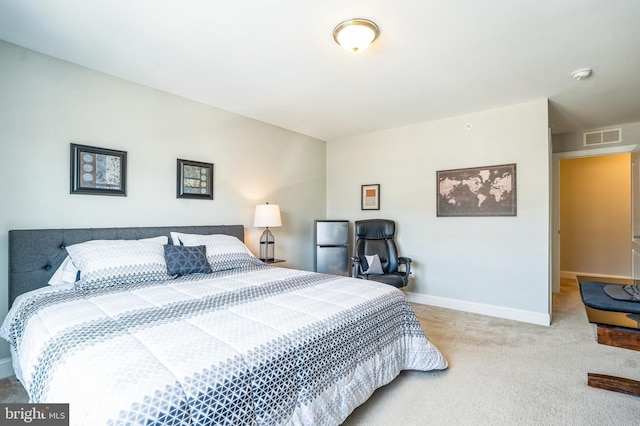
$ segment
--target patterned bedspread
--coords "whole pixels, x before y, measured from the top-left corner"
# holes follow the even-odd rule
[[[73,285],[49,287],[30,292],[17,299],[0,329],[0,336],[10,341],[15,371],[29,393],[31,402],[70,403],[71,423],[78,425],[100,425],[159,424],[166,425],[273,424],[328,425],[341,423],[355,408],[369,398],[375,389],[392,381],[402,369],[430,370],[447,368],[447,361],[427,339],[402,292],[393,287],[368,281],[269,266],[255,266],[235,270],[185,276],[177,279],[98,290],[89,293],[75,292]]]

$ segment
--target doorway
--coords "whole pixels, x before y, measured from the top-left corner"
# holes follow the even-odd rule
[[[549,297],[550,305],[550,312],[552,312],[552,293],[560,291],[561,265],[561,228],[560,211],[561,207],[560,192],[560,160],[592,157],[607,156],[618,154],[629,154],[637,145],[629,145],[623,146],[576,151],[553,154],[553,164],[552,171],[553,175],[552,226],[552,238],[551,285]],[[629,247],[628,256],[628,267],[627,272],[622,275],[629,277],[631,273],[631,251]],[[617,276],[619,273],[599,273],[603,275]],[[627,200],[630,206],[631,200],[631,193],[629,190]],[[630,234],[628,234],[625,241],[630,242]],[[590,271],[569,271],[572,272],[592,272]],[[628,221],[630,230],[630,211]],[[628,164],[629,171],[631,166],[629,159]],[[589,184],[588,180],[585,184]]]
[[[560,272],[581,275],[630,278],[631,271],[631,155],[627,153],[602,156],[594,156],[560,160]]]

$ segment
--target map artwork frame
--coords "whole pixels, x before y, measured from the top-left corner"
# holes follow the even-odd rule
[[[81,194],[126,196],[126,185],[127,151],[122,151],[70,143],[70,194]]]
[[[517,216],[516,163],[507,164],[436,171],[437,193],[437,217],[499,216]]]
[[[213,200],[213,179],[214,165],[211,163],[207,163],[181,159],[177,159],[177,174],[176,197],[181,198]]]

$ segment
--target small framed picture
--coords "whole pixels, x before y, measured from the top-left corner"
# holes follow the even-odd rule
[[[126,196],[126,168],[127,152],[70,143],[70,194],[79,194],[108,195]]]
[[[177,198],[185,198],[213,200],[213,164],[187,160],[177,159]]]
[[[380,184],[370,184],[368,185],[361,185],[361,210],[380,210]]]

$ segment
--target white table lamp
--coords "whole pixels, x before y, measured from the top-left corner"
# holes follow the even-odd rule
[[[255,210],[254,221],[254,227],[266,227],[260,239],[260,253],[259,258],[264,261],[274,261],[275,245],[275,241],[273,235],[268,228],[273,227],[278,227],[282,226],[280,210],[279,205],[269,204],[268,202],[265,204],[257,205]]]

